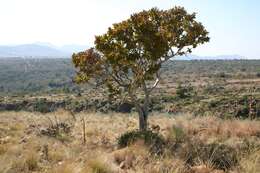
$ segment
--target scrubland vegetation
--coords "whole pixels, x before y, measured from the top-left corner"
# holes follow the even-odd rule
[[[260,162],[259,79],[256,74],[259,70],[259,61],[176,61],[163,68],[165,72],[164,79],[152,95],[152,111],[149,120],[149,131],[144,134],[138,133],[138,117],[132,105],[116,101],[111,102],[103,95],[99,89],[89,90],[84,86],[77,86],[77,91],[70,88],[69,92],[49,90],[38,90],[35,94],[32,90],[27,94],[22,91],[22,96],[14,92],[8,93],[2,91],[0,121],[0,173],[30,172],[71,173],[126,172],[154,173],[191,172],[199,173],[210,172],[235,172],[256,173],[260,171]],[[40,78],[42,71],[35,69],[34,76]],[[60,60],[49,60],[48,64],[53,64]],[[65,71],[60,70],[61,75],[66,76]],[[85,122],[85,132],[83,128],[83,122]],[[55,80],[55,77],[47,80]],[[42,64],[43,70],[46,65]],[[83,90],[87,91],[79,94]]]
[[[100,89],[92,90],[83,85],[69,87],[66,91],[59,87],[55,89],[48,87],[44,84],[40,84],[43,89],[26,91],[10,88],[8,93],[5,88],[1,93],[0,134],[0,173],[30,172],[71,173],[108,173],[127,172],[154,173],[192,172],[196,173],[215,172],[235,172],[256,173],[260,171],[260,128],[259,117],[260,111],[259,78],[256,74],[259,70],[259,61],[174,61],[164,67],[165,72],[164,79],[154,92],[152,98],[152,110],[149,122],[149,131],[145,134],[138,133],[138,118],[132,105],[117,101],[110,102],[102,93]],[[69,60],[39,60],[39,68],[29,68],[28,70],[34,77],[30,78],[34,83],[34,78],[38,78],[45,84],[60,78],[48,76],[44,81],[42,73],[52,64],[56,64],[57,72],[62,76],[67,76],[66,70],[73,72],[71,65],[66,68],[61,67],[60,61],[70,64]],[[22,74],[20,80],[6,82],[0,83],[7,88],[11,86],[20,87],[25,80]],[[15,69],[9,71],[9,75],[16,75]],[[2,67],[1,74],[8,73]],[[83,118],[85,122],[85,132],[83,128]],[[18,60],[14,63],[24,63]],[[5,67],[11,70],[11,65]],[[33,64],[34,60],[27,60]],[[46,65],[41,61],[46,61]],[[16,86],[13,82],[17,82]]]
[[[105,34],[95,37],[95,47],[72,55],[73,70],[70,60],[64,59],[2,59],[0,65],[0,173],[34,172],[57,173],[210,173],[260,173],[260,97],[259,60],[246,61],[242,60],[226,61],[171,61],[176,57],[191,53],[197,46],[209,42],[208,32],[200,22],[196,20],[196,13],[189,14],[183,7],[175,7],[168,10],[162,10],[154,8],[131,15],[129,19],[113,25]]]
[[[244,120],[224,120],[213,116],[195,117],[189,114],[181,114],[177,116],[153,113],[149,119],[150,131],[145,135],[133,136],[126,134],[133,133],[137,128],[137,113],[127,114],[113,113],[107,114],[82,112],[73,116],[70,112],[59,110],[55,112],[46,114],[23,112],[0,112],[0,118],[1,131],[0,136],[0,172],[39,172],[62,173],[89,173],[138,172],[142,173],[153,172],[195,172],[199,173],[210,172],[245,172],[256,173],[260,171],[260,127],[258,121]],[[85,133],[83,129],[83,118],[85,123]],[[127,146],[119,145],[125,142]],[[86,141],[84,141],[84,132],[85,136]]]

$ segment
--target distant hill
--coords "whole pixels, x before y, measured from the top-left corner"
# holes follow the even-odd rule
[[[34,57],[42,57],[42,58],[46,57],[57,58],[61,58],[70,57],[73,52],[77,52],[82,51],[88,48],[87,46],[79,45],[65,45],[61,47],[57,47],[50,44],[44,43],[36,43],[34,44],[27,44],[12,46],[0,46],[0,57],[29,57],[27,58]]]
[[[237,55],[227,55],[211,56],[202,56],[192,55],[188,55],[186,56],[181,56],[176,58],[179,60],[235,60],[248,59],[248,58],[243,56]]]
[[[38,42],[31,44],[27,44],[12,46],[0,46],[0,57],[19,57],[36,58],[34,57],[41,58],[47,57],[50,58],[67,58],[71,57],[72,53],[76,52],[83,51],[89,48],[88,46],[84,45],[75,45],[77,44],[66,45],[60,46],[62,47],[55,46],[49,43],[39,42]],[[242,59],[246,59],[248,58],[238,55],[232,55],[210,56],[202,56],[192,55],[189,55],[185,56],[178,57],[175,59],[182,60],[227,60]]]

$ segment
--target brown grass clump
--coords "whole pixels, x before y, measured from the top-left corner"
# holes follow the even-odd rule
[[[68,163],[64,163],[54,168],[52,168],[52,169],[47,172],[49,173],[74,173],[75,172],[73,168],[73,165],[72,165]]]
[[[113,152],[114,162],[122,169],[129,169],[133,168],[137,165],[141,165],[146,164],[148,160],[151,155],[149,149],[142,140],[138,140],[133,144],[128,147]]]
[[[48,160],[54,163],[57,163],[62,161],[66,159],[65,152],[64,150],[60,149],[52,149],[51,151],[50,149],[48,156]]]
[[[259,173],[260,171],[260,149],[257,149],[259,150],[253,152],[248,156],[244,158],[242,158],[240,162],[241,168],[240,172],[245,173]]]
[[[180,173],[185,172],[186,168],[185,167],[185,163],[183,161],[176,159],[172,160],[174,159],[171,157],[166,157],[161,159],[160,158],[159,163],[155,158],[152,164],[150,164],[144,169],[148,171],[146,172],[157,173],[165,172],[176,173]]]
[[[253,136],[259,136],[260,132],[260,126],[259,121],[243,120],[224,120],[213,116],[199,117],[183,116],[185,117],[178,117],[175,122],[174,124],[178,125],[178,126],[184,128],[188,135],[196,135],[202,139],[207,139],[213,137],[224,139],[231,137],[235,137],[242,138]]]
[[[12,173],[19,172],[26,172],[28,171],[28,167],[27,169],[26,164],[24,160],[19,159],[17,160],[13,160],[13,161],[12,163],[8,169],[8,171]]]
[[[211,168],[224,170],[228,170],[238,165],[238,162],[237,153],[235,149],[229,146],[221,144],[205,144],[201,142],[195,142],[193,141],[183,145],[180,149],[179,153],[180,157],[184,159],[187,165],[193,166],[198,165],[204,164],[206,165],[210,165]]]
[[[87,162],[86,165],[81,172],[82,173],[113,173],[113,171],[108,163],[106,163],[100,159],[98,158],[94,159],[93,159]]]
[[[6,153],[7,149],[7,147],[5,145],[1,144],[0,145],[0,156]]]
[[[34,153],[32,153],[28,155],[25,161],[26,167],[27,167],[29,171],[35,171],[39,168],[38,161],[38,156]]]
[[[4,168],[8,170],[8,172],[25,172],[38,171],[40,169],[39,164],[39,160],[36,154],[34,153],[28,154],[27,156],[27,153],[24,153],[24,157],[18,159],[16,158],[13,160],[11,164],[3,165],[2,164],[3,168]],[[1,171],[1,167],[0,165],[0,169]],[[6,168],[3,166],[7,166]]]

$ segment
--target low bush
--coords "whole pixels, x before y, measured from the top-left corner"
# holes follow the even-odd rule
[[[176,94],[178,98],[183,99],[188,98],[192,96],[193,88],[191,85],[185,86],[179,85],[176,90]]]
[[[163,146],[165,145],[165,141],[162,136],[161,136],[157,133],[155,133],[149,130],[150,131],[140,131],[134,130],[136,131],[131,131],[126,133],[122,135],[118,138],[118,146],[121,148],[125,147],[134,143],[139,140],[144,140],[144,143],[148,146],[149,146],[151,152],[155,154],[162,154],[163,150]]]
[[[51,104],[46,101],[48,100],[44,99],[37,99],[37,100],[34,106],[34,111],[44,113],[52,112],[51,108]]]
[[[228,76],[225,72],[219,72],[221,73],[217,73],[216,76],[216,77],[221,78],[227,78]]]
[[[69,133],[71,128],[70,125],[67,124],[63,122],[59,123],[52,125],[45,129],[43,129],[41,130],[41,134],[53,137],[56,137],[63,133],[67,134]]]
[[[49,122],[49,124],[47,126],[43,127],[40,128],[39,131],[40,134],[43,135],[56,138],[62,142],[64,142],[69,141],[69,137],[71,130],[72,126],[73,126],[72,124],[65,121],[58,121],[56,118],[56,121],[54,121],[50,118],[48,118]]]

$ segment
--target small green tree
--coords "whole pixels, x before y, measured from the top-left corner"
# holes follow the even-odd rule
[[[104,35],[96,36],[95,43],[95,47],[85,51],[72,55],[73,62],[78,71],[75,80],[78,83],[91,83],[99,86],[105,84],[112,96],[128,96],[134,105],[139,115],[139,126],[140,130],[146,130],[150,103],[150,95],[161,79],[161,65],[175,57],[189,53],[199,45],[209,41],[208,33],[205,29],[203,25],[195,20],[196,16],[195,13],[189,15],[183,7],[175,7],[168,10],[161,10],[154,8],[134,14],[128,19],[119,23],[114,24]],[[143,102],[137,97],[142,95]]]

